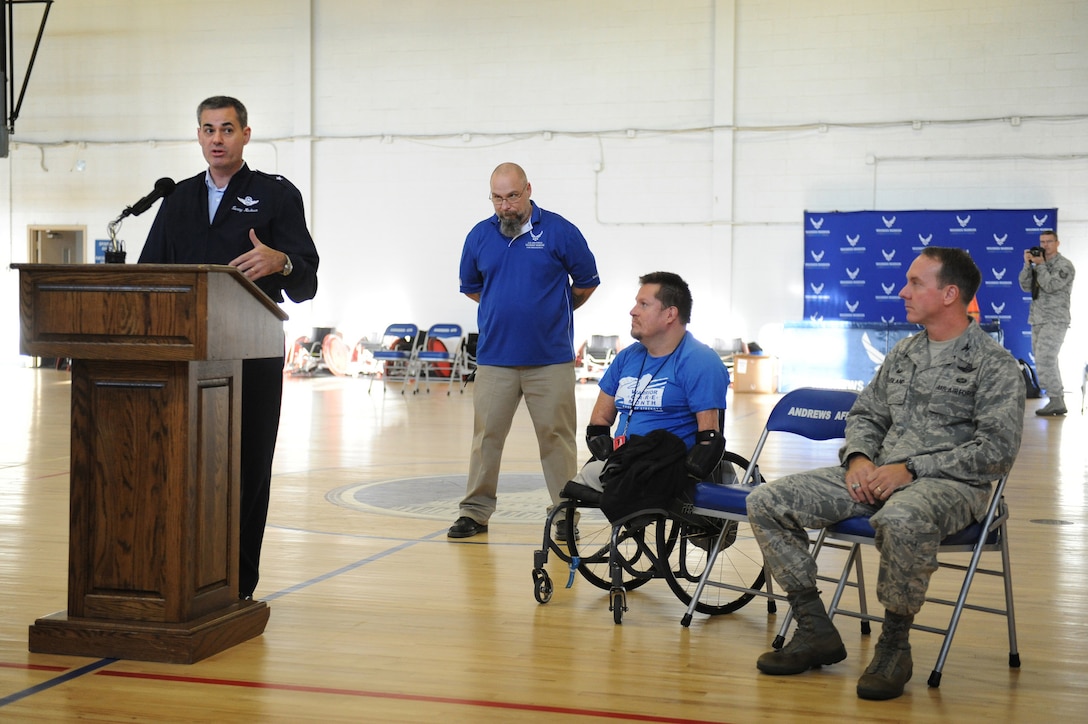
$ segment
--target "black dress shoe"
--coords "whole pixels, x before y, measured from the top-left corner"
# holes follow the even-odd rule
[[[466,538],[474,536],[481,533],[486,533],[488,529],[487,524],[481,524],[466,516],[462,516],[456,520],[449,530],[447,536],[450,538]]]

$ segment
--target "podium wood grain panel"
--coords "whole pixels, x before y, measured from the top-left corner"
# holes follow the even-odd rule
[[[237,586],[237,523],[240,472],[233,461],[239,448],[240,363],[123,363],[77,360],[73,363],[72,458],[73,484],[71,504],[69,611],[70,615],[168,622],[184,621],[230,603]]]
[[[188,663],[261,633],[270,613],[264,603],[238,601],[242,358],[282,355],[282,311],[233,268],[184,266],[87,267],[20,265],[22,349],[31,354],[72,357],[71,450],[68,610],[38,619],[30,628],[30,651]]]

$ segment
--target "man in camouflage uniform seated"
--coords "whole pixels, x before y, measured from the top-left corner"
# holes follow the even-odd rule
[[[1009,471],[1020,447],[1025,402],[1024,383],[1015,358],[967,316],[967,307],[981,283],[980,271],[964,250],[928,246],[913,262],[899,296],[905,301],[907,321],[925,326],[925,330],[897,343],[850,411],[839,465],[794,475],[756,488],[747,499],[748,516],[768,569],[787,593],[798,623],[795,635],[783,649],[762,654],[756,664],[763,673],[777,675],[796,674],[846,659],[846,650],[816,590],[817,565],[810,551],[807,529],[820,529],[852,516],[870,515],[880,559],[876,595],[887,611],[873,660],[858,681],[857,694],[863,699],[890,699],[901,695],[913,671],[908,636],[913,619],[923,604],[941,540],[983,517],[991,494],[991,482]]]

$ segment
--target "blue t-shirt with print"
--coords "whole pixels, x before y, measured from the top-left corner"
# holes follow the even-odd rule
[[[662,357],[652,357],[641,343],[632,344],[620,352],[606,371],[599,384],[600,390],[614,397],[619,416],[613,435],[645,435],[657,429],[665,429],[681,438],[689,448],[693,446],[698,428],[695,414],[702,411],[726,408],[726,397],[729,384],[729,374],[717,353],[687,332],[673,353]]]

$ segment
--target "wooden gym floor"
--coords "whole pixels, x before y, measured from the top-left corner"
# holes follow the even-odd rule
[[[920,631],[912,635],[916,673],[904,696],[888,703],[859,701],[855,681],[868,662],[876,636],[862,637],[852,619],[837,619],[850,655],[845,662],[795,677],[763,677],[753,662],[770,645],[779,621],[760,598],[730,616],[696,616],[690,628],[679,625],[684,608],[661,580],[628,594],[629,611],[617,626],[608,610],[607,593],[580,578],[567,590],[565,568],[553,555],[548,566],[557,589],[550,603],[540,606],[533,596],[533,552],[540,547],[546,498],[528,415],[521,409],[507,445],[498,512],[487,535],[452,543],[445,536],[463,489],[471,425],[471,388],[448,397],[443,386],[412,396],[377,384],[368,396],[366,380],[328,377],[288,378],[258,597],[268,602],[272,615],[264,635],[190,666],[27,653],[28,627],[35,619],[66,607],[69,379],[65,371],[7,369],[0,442],[0,721],[510,722],[1005,721],[1081,720],[1088,708],[1088,537],[1086,533],[1086,422],[1076,410],[1064,419],[1038,419],[1029,400],[1023,447],[1007,492],[1022,669],[1009,669],[1004,620],[986,614],[965,612],[938,690],[926,686],[941,639]],[[776,395],[731,395],[726,427],[729,449],[748,456]],[[833,443],[791,444],[765,450],[763,472],[769,477],[826,463],[836,455]],[[996,580],[980,576],[972,600],[997,601],[1001,594]],[[591,383],[578,388],[581,427],[597,393]],[[948,594],[952,576],[941,570],[930,590]],[[866,568],[876,573],[871,549]]]

